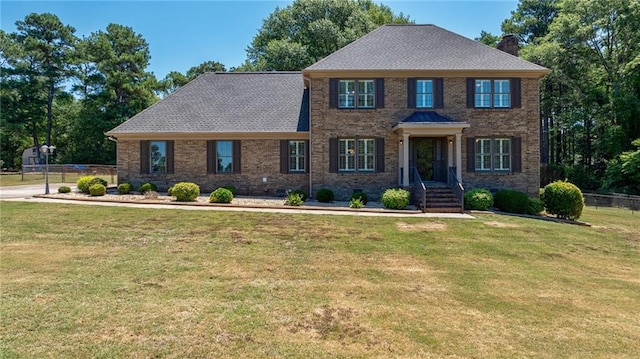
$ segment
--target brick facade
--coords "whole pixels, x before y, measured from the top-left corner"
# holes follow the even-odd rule
[[[311,175],[314,193],[319,188],[326,187],[332,189],[338,198],[347,198],[354,189],[361,189],[375,197],[379,196],[384,189],[398,186],[399,172],[400,137],[392,130],[392,126],[409,116],[417,109],[407,108],[407,78],[385,78],[385,107],[380,109],[353,110],[329,108],[329,78],[312,78],[310,83],[311,95]],[[466,188],[483,187],[493,189],[508,188],[523,191],[532,196],[537,196],[539,188],[539,129],[538,125],[539,109],[538,80],[525,78],[521,79],[521,107],[513,109],[472,109],[466,107],[466,77],[446,77],[444,81],[444,108],[435,110],[440,114],[468,123],[472,126],[466,129],[462,137],[462,160],[463,176],[462,181]],[[499,174],[466,172],[466,137],[503,137],[519,136],[522,140],[522,172]],[[385,169],[383,173],[329,173],[329,139],[333,137],[385,137]]]
[[[182,181],[193,182],[199,185],[202,192],[210,192],[221,186],[235,185],[239,194],[254,195],[278,195],[280,190],[308,189],[308,174],[300,173],[280,173],[280,140],[273,139],[252,140],[241,140],[241,173],[229,174],[207,174],[206,152],[207,140],[174,140],[174,174],[140,174],[140,140],[119,140],[117,145],[118,167],[118,183],[129,182],[137,186],[148,181],[156,184],[160,190],[165,190],[172,185]],[[263,177],[267,179],[266,183],[263,182]]]

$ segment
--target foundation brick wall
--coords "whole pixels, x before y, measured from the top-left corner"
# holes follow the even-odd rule
[[[140,145],[138,140],[119,140],[117,145],[118,167],[118,183],[129,182],[137,186],[145,182],[153,182],[158,186],[159,190],[164,191],[173,184],[184,181],[198,184],[202,192],[210,192],[221,186],[235,185],[240,195],[276,195],[278,190],[287,190],[302,189],[308,192],[308,174],[300,173],[280,174],[280,153],[279,140],[275,139],[253,140],[241,140],[241,174],[207,174],[206,151],[206,140],[174,140],[174,174],[140,174]],[[263,183],[263,177],[267,178],[266,184]]]
[[[329,108],[329,78],[311,78],[311,125],[311,177],[314,192],[323,187],[331,188],[339,199],[348,198],[354,189],[362,189],[374,198],[378,197],[386,188],[398,187],[399,171],[399,136],[392,131],[392,126],[417,111],[407,107],[407,78],[385,78],[385,109],[352,110],[334,109]],[[539,80],[523,78],[521,82],[521,108],[511,109],[466,109],[466,78],[444,77],[444,108],[435,111],[456,120],[469,122],[471,127],[464,130],[462,138],[462,181],[467,189],[478,187],[493,189],[507,188],[519,190],[527,193],[531,196],[538,196],[539,186]],[[522,140],[522,172],[503,174],[466,172],[466,137],[502,137],[520,136]],[[329,139],[333,137],[356,137],[385,137],[385,171],[381,173],[329,173]]]

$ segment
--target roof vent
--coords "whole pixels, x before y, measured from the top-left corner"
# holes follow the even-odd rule
[[[507,34],[509,35],[505,35],[497,46],[497,49],[515,56],[518,56],[519,45],[517,36],[516,36],[512,34]]]

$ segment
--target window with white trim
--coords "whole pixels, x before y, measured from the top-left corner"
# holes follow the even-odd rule
[[[477,138],[475,141],[475,171],[511,171],[511,138]]]
[[[361,172],[373,172],[375,169],[375,140],[371,138],[364,139],[338,139],[338,170],[344,172],[350,172],[354,171]]]
[[[289,141],[289,172],[305,172],[306,156],[306,141]]]
[[[510,100],[510,94],[511,88],[509,79],[498,79],[494,80],[486,79],[475,79],[475,92],[474,96],[476,108],[510,108],[511,105]]]
[[[338,108],[375,108],[375,92],[374,79],[370,80],[340,80],[338,84]]]
[[[416,80],[416,108],[434,108],[433,95],[434,94],[433,87],[433,80]]]

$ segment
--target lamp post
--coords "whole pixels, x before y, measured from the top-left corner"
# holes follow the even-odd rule
[[[55,146],[51,145],[44,145],[40,147],[40,151],[45,155],[45,161],[46,165],[45,170],[45,194],[49,194],[50,193],[49,186],[49,159],[48,161],[49,156],[56,148]]]

